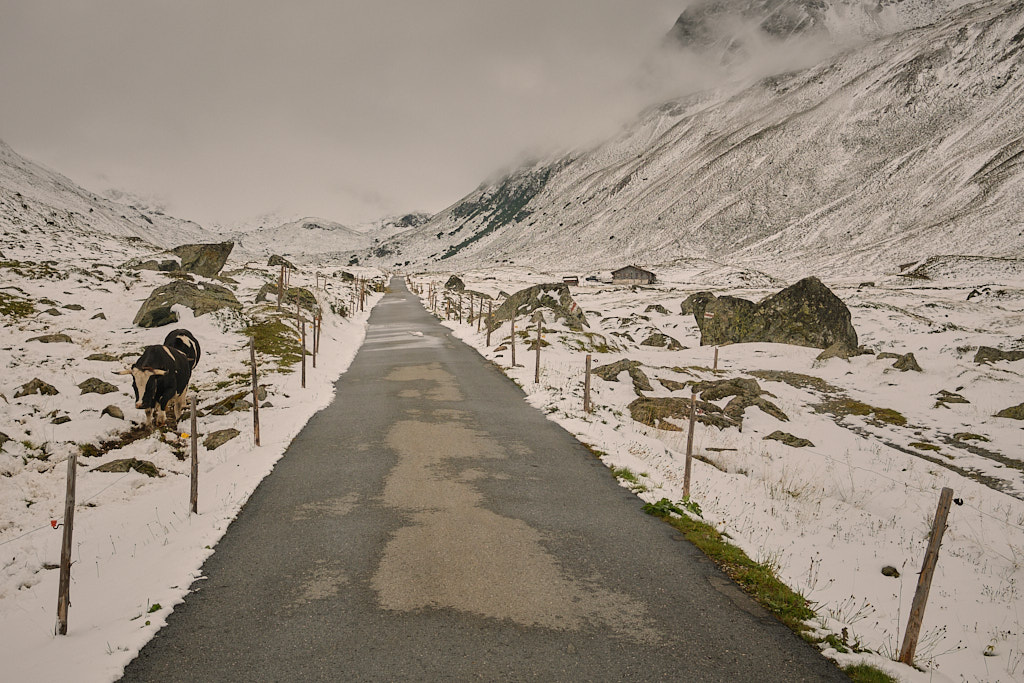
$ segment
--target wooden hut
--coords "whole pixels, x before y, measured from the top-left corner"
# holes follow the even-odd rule
[[[633,265],[629,265],[612,272],[612,283],[617,284],[631,285],[638,284],[652,284],[656,281],[656,277],[654,273],[643,269]]]

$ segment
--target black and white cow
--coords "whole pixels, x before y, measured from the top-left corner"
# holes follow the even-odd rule
[[[147,346],[137,361],[129,368],[115,374],[132,375],[136,401],[135,407],[145,411],[147,424],[152,427],[166,425],[168,405],[170,406],[175,424],[183,413],[187,400],[187,391],[193,366],[192,360],[180,350],[163,345]]]
[[[169,333],[164,340],[164,346],[179,350],[189,358],[193,370],[194,370],[201,356],[201,349],[198,341],[191,332],[185,329],[176,329]]]

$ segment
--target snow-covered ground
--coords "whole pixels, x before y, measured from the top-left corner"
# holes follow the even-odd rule
[[[637,481],[620,480],[646,501],[681,500],[687,422],[679,419],[680,431],[656,429],[633,420],[626,406],[638,397],[626,372],[612,382],[593,376],[593,414],[582,412],[585,353],[592,350],[594,367],[627,358],[641,362],[653,388],[644,395],[689,397],[690,391],[671,384],[736,377],[754,378],[789,419],[783,422],[755,407],[746,408],[741,430],[696,426],[691,498],[700,506],[704,520],[724,532],[751,557],[774,567],[781,579],[809,599],[818,616],[816,626],[866,654],[825,652],[842,664],[866,660],[905,681],[1024,681],[1024,638],[1020,594],[1024,577],[1024,458],[1021,420],[994,417],[995,412],[1024,402],[1024,360],[983,365],[972,362],[978,345],[1024,350],[1024,288],[1018,279],[985,274],[972,265],[929,281],[884,277],[872,283],[826,282],[849,307],[861,342],[876,352],[913,353],[923,370],[902,372],[873,355],[816,361],[819,350],[778,344],[743,344],[720,347],[719,373],[712,372],[714,349],[702,346],[693,316],[680,315],[680,302],[691,293],[706,289],[756,300],[782,287],[754,282],[727,268],[696,268],[657,273],[664,284],[636,289],[587,282],[571,290],[598,337],[571,332],[560,323],[545,322],[540,384],[533,384],[535,355],[519,337],[516,368],[510,368],[509,324],[493,334],[490,349],[475,324],[445,322],[457,335],[492,360],[524,388],[530,403],[601,452],[608,467],[628,468]],[[952,487],[957,504],[950,511],[916,659],[923,672],[896,662],[941,487]],[[460,272],[468,289],[495,295],[559,277],[513,269]],[[656,330],[671,336],[687,348],[675,351],[638,344]],[[764,437],[777,429],[811,441],[814,446],[792,447]],[[417,283],[443,285],[450,274],[434,273],[412,278]],[[967,403],[938,403],[940,389],[960,395]],[[857,416],[854,406],[898,411]],[[880,573],[887,564],[898,569],[899,578]],[[647,309],[659,303],[668,313]]]
[[[255,447],[249,410],[214,415],[208,411],[217,401],[250,388],[248,337],[241,334],[247,320],[272,318],[274,305],[254,303],[259,287],[276,278],[277,268],[230,260],[224,271],[236,284],[211,279],[211,284],[227,284],[244,307],[240,313],[215,312],[195,318],[188,308],[176,307],[182,318],[177,326],[187,328],[201,341],[202,357],[191,381],[199,400],[199,514],[189,514],[190,468],[186,420],[175,431],[157,432],[96,457],[79,457],[68,636],[54,636],[62,531],[50,525],[62,521],[68,455],[117,438],[144,417],[135,407],[130,377],[111,374],[134,361],[144,345],[160,344],[171,327],[141,329],[131,324],[136,311],[153,288],[171,281],[162,272],[123,270],[116,265],[149,252],[140,243],[96,234],[90,242],[62,239],[59,230],[5,228],[0,241],[0,305],[30,302],[35,310],[24,316],[7,309],[0,318],[0,432],[6,435],[0,448],[0,657],[4,661],[0,679],[11,681],[106,681],[115,679],[183,597],[232,519],[310,417],[333,400],[333,383],[348,366],[363,340],[369,309],[382,295],[371,294],[366,311],[346,318],[337,314],[340,304],[351,305],[353,285],[341,277],[339,269],[325,268],[316,289],[314,269],[297,272],[290,284],[311,289],[325,311],[317,368],[307,363],[307,388],[301,388],[298,364],[285,371],[273,354],[260,354],[258,362],[267,397],[260,412],[262,445]],[[123,457],[151,461],[162,475],[94,472],[97,466]],[[59,394],[15,397],[18,388],[35,377],[55,387]],[[204,435],[233,427],[241,433],[213,451],[203,446]],[[116,385],[116,392],[82,394],[77,384],[94,377]],[[43,343],[28,339],[57,332],[68,335],[73,342]],[[110,404],[123,410],[124,420],[101,413]],[[117,360],[85,360],[97,352],[111,354]],[[345,268],[366,278],[380,271]]]

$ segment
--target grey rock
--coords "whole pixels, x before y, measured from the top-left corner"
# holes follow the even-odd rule
[[[1024,420],[1024,402],[1015,406],[1012,406],[1004,409],[995,414],[995,417],[1000,417],[1018,420]]]
[[[767,342],[790,344],[825,349],[838,343],[849,349],[858,349],[857,334],[851,322],[851,315],[847,306],[816,278],[810,276],[757,303],[734,297],[719,297],[705,302],[694,301],[694,315],[701,334],[701,345],[719,345],[732,343]]]
[[[913,353],[908,353],[898,358],[892,367],[903,372],[909,371],[922,372],[922,369],[916,360]]]
[[[225,242],[221,243],[197,244],[182,245],[171,250],[173,254],[181,260],[180,270],[193,273],[204,277],[211,278],[219,274],[226,262],[234,246],[234,242]]]
[[[885,576],[895,578],[900,578],[900,572],[894,567],[890,565],[882,567],[881,573]]]
[[[634,361],[627,359],[623,359],[614,363],[604,365],[591,369],[593,374],[607,381],[617,381],[619,374],[626,371],[632,380],[635,392],[639,394],[642,391],[654,391],[649,379],[641,369],[642,365],[639,361]]]
[[[102,312],[100,312],[96,314],[90,318],[94,320],[98,319],[102,320],[106,320],[106,315]]]
[[[661,348],[666,348],[669,350],[680,350],[684,348],[675,338],[660,332],[653,333],[644,340],[640,342],[640,346],[649,346]]]
[[[445,285],[445,289],[451,290],[457,292],[461,292],[465,291],[465,285],[462,279],[456,275],[452,275],[448,280]]]
[[[813,443],[807,439],[777,430],[764,437],[763,440],[774,440],[779,441],[787,445],[795,448],[810,447],[814,447]]]
[[[109,353],[103,352],[91,354],[85,358],[86,360],[93,361],[112,362],[116,362],[121,359],[117,356]]]
[[[118,387],[96,377],[92,377],[78,384],[82,394],[94,393],[101,394],[105,394],[118,391]]]
[[[652,304],[647,306],[644,312],[647,313],[652,312],[656,312],[667,315],[669,312],[663,305],[659,304]]]
[[[101,415],[108,415],[116,419],[124,420],[124,414],[122,410],[117,406],[113,405],[109,405],[102,410]]]
[[[36,378],[18,388],[14,394],[14,398],[18,398],[34,394],[47,395],[58,395],[59,391],[51,385]]]
[[[300,307],[312,312],[318,311],[319,307],[315,295],[308,289],[301,287],[289,287],[284,293],[282,299],[282,305],[293,311],[297,302]],[[255,301],[259,303],[268,299],[276,303],[278,287],[276,283],[267,283],[260,288]]]
[[[567,327],[578,332],[589,325],[582,310],[573,299],[568,286],[563,283],[550,283],[537,285],[521,290],[510,296],[494,311],[489,324],[492,330],[515,317],[518,320],[529,316],[539,308],[549,309],[553,314],[552,321],[562,319]]]
[[[0,432],[0,449],[2,449],[5,443],[6,443],[12,439],[6,434],[2,432]]]
[[[273,254],[275,255],[271,255],[268,261],[268,266],[284,266],[289,269],[296,270],[296,267],[290,261],[279,255]]]
[[[702,291],[690,295],[680,304],[680,310],[682,315],[694,315],[698,305],[703,309],[709,302],[714,300],[716,296],[710,292]]]
[[[40,335],[42,336],[33,337],[26,340],[27,342],[36,341],[43,343],[73,343],[73,340],[67,334],[57,333],[59,334]]]
[[[978,364],[1002,361],[1016,361],[1024,359],[1024,351],[1020,350],[1011,350],[1005,351],[992,347],[980,346],[973,360]]]
[[[42,312],[51,316],[61,316],[64,314],[56,308],[51,308]]]
[[[133,470],[141,474],[151,477],[160,477],[161,475],[158,468],[150,461],[132,458],[115,460],[96,467],[91,470],[95,472],[124,473]]]
[[[207,450],[214,450],[234,438],[240,434],[239,430],[232,428],[213,431],[204,439],[203,444]]]
[[[62,415],[64,416],[59,416],[50,421],[53,424],[58,425],[67,423],[71,421],[70,417],[66,415]]]
[[[936,395],[936,403],[934,407],[945,407],[949,404],[969,404],[970,401],[958,393],[950,392],[946,390],[940,390]]]
[[[231,412],[246,411],[252,408],[252,404],[246,398],[252,395],[250,390],[237,392],[219,401],[211,406],[208,410],[209,414],[220,416],[225,415]]]
[[[62,306],[64,309],[74,311],[80,311],[84,310],[84,306],[77,304],[69,304]]]
[[[134,324],[144,327],[155,327],[177,321],[177,315],[170,310],[171,306],[177,304],[187,306],[198,316],[225,308],[241,311],[241,305],[230,290],[223,286],[206,283],[194,283],[181,280],[176,280],[154,290],[140,308],[135,317]]]

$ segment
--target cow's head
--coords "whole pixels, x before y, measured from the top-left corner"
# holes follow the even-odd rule
[[[156,368],[132,366],[120,371],[114,371],[119,375],[132,375],[137,409],[151,408],[155,402],[156,384],[155,378],[167,374],[166,370]]]

